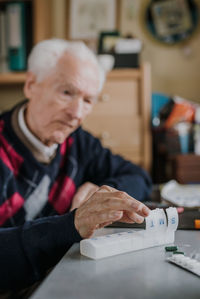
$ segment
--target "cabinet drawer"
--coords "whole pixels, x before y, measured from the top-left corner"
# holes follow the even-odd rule
[[[137,80],[133,81],[125,80],[126,81],[118,80],[113,80],[105,83],[105,87],[100,95],[97,103],[96,104],[92,113],[94,115],[108,115],[113,114],[122,116],[123,115],[129,116],[138,115],[139,111],[139,103],[138,88],[138,84]]]
[[[137,164],[139,164],[148,170],[150,169],[151,152],[150,135],[150,128],[148,122],[150,112],[151,90],[150,86],[151,84],[150,68],[148,64],[146,64],[137,69],[116,69],[107,74],[107,81],[106,81],[102,92],[99,97],[99,99],[92,112],[86,119],[83,124],[83,127],[101,140],[103,146],[110,148],[113,152],[121,155],[125,158]]]
[[[133,118],[128,118],[124,116],[119,117],[115,116],[110,117],[108,116],[101,117],[97,116],[95,117],[91,117],[84,122],[84,128],[93,134],[101,140],[104,146],[112,148],[113,147],[130,147],[138,150],[140,148],[142,140],[141,123],[141,119],[137,116]]]

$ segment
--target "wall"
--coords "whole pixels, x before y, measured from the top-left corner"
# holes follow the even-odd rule
[[[120,30],[124,34],[130,33],[142,40],[144,46],[141,57],[141,60],[149,61],[152,66],[152,85],[153,91],[158,91],[173,95],[175,94],[195,101],[200,102],[200,49],[200,30],[186,46],[164,46],[158,42],[156,42],[147,34],[142,21],[141,22],[144,8],[149,1],[150,0],[121,0]],[[200,1],[198,0],[198,5]]]

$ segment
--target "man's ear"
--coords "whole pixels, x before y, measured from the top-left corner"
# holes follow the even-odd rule
[[[34,74],[31,72],[27,72],[26,76],[26,80],[24,86],[24,94],[27,99],[31,99],[33,96],[35,92],[35,87],[37,83],[35,74]]]

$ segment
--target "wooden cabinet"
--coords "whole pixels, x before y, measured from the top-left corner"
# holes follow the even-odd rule
[[[145,169],[150,170],[151,162],[151,143],[150,120],[151,87],[151,77],[149,64],[144,64],[138,69],[117,69],[112,71],[108,74],[107,79],[102,92],[97,103],[94,108],[92,114],[88,117],[84,123],[84,128],[100,138],[104,146],[108,147],[115,153],[119,154],[135,163],[144,167]]]
[[[50,38],[52,34],[51,21],[51,9],[52,11],[50,0],[25,0],[25,2],[31,2],[32,4],[32,17],[33,39],[33,45],[40,41],[44,39]],[[0,84],[13,84],[24,83],[25,79],[25,72],[9,72],[7,73],[0,73]],[[0,0],[0,4],[8,2],[7,0]]]

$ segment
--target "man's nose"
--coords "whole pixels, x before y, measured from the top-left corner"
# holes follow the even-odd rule
[[[71,117],[75,118],[80,119],[82,118],[83,110],[83,101],[81,97],[76,97],[78,98],[74,98],[70,103],[67,109],[67,113],[70,114]]]

